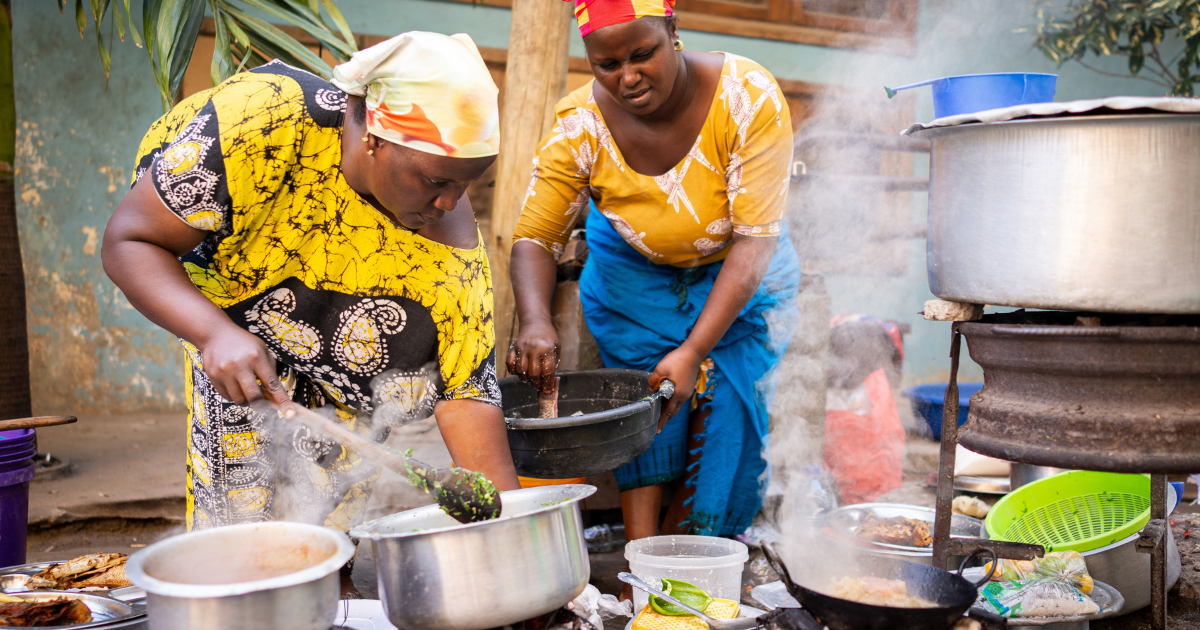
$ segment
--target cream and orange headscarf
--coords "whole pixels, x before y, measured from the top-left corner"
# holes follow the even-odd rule
[[[581,34],[584,38],[593,31],[608,26],[628,22],[638,18],[651,16],[664,17],[672,16],[675,0],[564,0],[575,2],[575,13]]]
[[[467,34],[446,35],[428,32],[414,31],[402,34],[353,54],[350,60],[334,68],[332,83],[347,93],[366,98],[367,130],[371,134],[394,143],[433,154],[465,158],[497,155],[499,146],[498,90],[473,41]]]

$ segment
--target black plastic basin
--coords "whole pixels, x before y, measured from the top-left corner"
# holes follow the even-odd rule
[[[610,471],[631,461],[648,449],[656,433],[661,400],[658,396],[651,397],[647,372],[620,368],[560,373],[558,412],[562,418],[538,419],[538,390],[515,377],[505,378],[500,384],[510,447],[518,474],[531,478],[560,479],[581,477]]]

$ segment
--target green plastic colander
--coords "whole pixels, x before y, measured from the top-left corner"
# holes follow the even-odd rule
[[[986,517],[985,524],[988,536],[993,539],[1044,545],[1047,551],[1090,551],[1123,539],[1141,530],[1149,520],[1150,506],[1150,477],[1145,475],[1084,471],[1076,471],[1056,475],[1022,486],[996,503]]]

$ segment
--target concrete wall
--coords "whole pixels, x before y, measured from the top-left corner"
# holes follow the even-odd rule
[[[129,43],[114,45],[112,77],[106,90],[92,34],[80,41],[71,16],[59,14],[53,1],[15,0],[13,10],[18,124],[17,197],[28,294],[35,413],[69,412],[108,413],[181,409],[180,351],[174,339],[137,314],[102,272],[97,250],[105,221],[126,190],[133,156],[142,133],[161,112],[145,52]],[[759,61],[781,78],[875,88],[949,74],[1014,70],[1055,72],[1053,65],[1031,48],[1030,34],[1014,30],[1031,25],[1029,3],[1006,0],[921,0],[919,47],[915,56],[905,57],[684,31],[682,37],[687,48],[732,51]],[[839,275],[826,278],[834,311],[868,313],[913,323],[905,369],[907,382],[931,382],[945,377],[948,326],[923,322],[916,314],[929,294],[925,278],[924,241],[910,242],[908,271],[905,276]],[[480,46],[507,48],[510,11],[481,5],[419,0],[341,0],[341,7],[355,32],[386,35],[413,29],[469,33]],[[1161,94],[1161,88],[1135,80],[1108,78],[1071,65],[1060,71],[1058,100],[1119,94]],[[918,97],[918,119],[932,119],[931,99],[925,93]],[[924,222],[925,195],[913,195],[913,222]],[[582,42],[574,35],[572,55],[583,55]],[[979,378],[977,369],[967,365],[965,378]],[[1105,66],[1116,73],[1125,72],[1119,62]],[[927,164],[918,159],[917,170],[923,172]]]
[[[182,409],[181,351],[176,340],[138,314],[102,271],[99,255],[100,240],[109,214],[127,190],[134,155],[142,134],[162,110],[145,52],[129,43],[114,45],[112,77],[106,89],[93,32],[81,41],[71,13],[60,15],[55,2],[16,0],[12,7],[14,27],[14,67],[18,118],[16,176],[17,207],[27,289],[33,413],[111,413]]]

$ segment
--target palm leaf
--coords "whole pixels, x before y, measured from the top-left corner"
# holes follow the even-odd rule
[[[173,104],[191,60],[206,8],[211,8],[215,27],[215,47],[208,74],[215,85],[247,67],[254,67],[274,58],[326,77],[332,76],[332,68],[318,55],[274,24],[246,11],[252,9],[283,25],[296,27],[341,61],[357,51],[356,40],[335,0],[143,0],[143,17],[140,29],[133,26],[129,0],[88,0],[96,29],[97,49],[106,80],[111,71],[111,29],[107,42],[100,29],[111,9],[113,22],[108,25],[122,42],[125,38],[126,25],[135,45],[146,48],[165,111]],[[75,18],[81,37],[87,29],[87,14],[83,0],[75,0]],[[57,0],[61,12],[65,12],[66,0]]]

